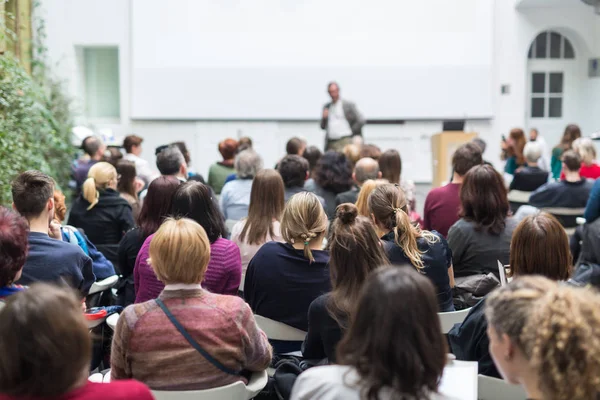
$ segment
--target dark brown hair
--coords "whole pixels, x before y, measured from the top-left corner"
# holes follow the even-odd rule
[[[272,239],[275,235],[273,228],[273,222],[281,219],[285,203],[284,198],[284,183],[279,173],[272,169],[268,169],[259,171],[253,181],[251,191],[248,215],[243,228],[240,234],[240,241],[258,245],[264,243],[268,234]]]
[[[118,192],[122,193],[126,193],[137,199],[137,193],[135,189],[135,181],[137,173],[135,165],[132,161],[122,160],[116,164],[116,168],[117,172],[120,176],[118,181],[117,188]]]
[[[126,153],[131,153],[132,151],[133,146],[140,146],[142,143],[144,139],[143,138],[136,135],[128,135],[130,136],[126,136],[123,142],[123,148],[125,149]]]
[[[382,174],[382,178],[387,180],[391,183],[400,183],[400,179],[402,168],[402,164],[400,154],[395,150],[391,149],[387,150],[381,154],[378,160],[380,170]]]
[[[303,157],[296,155],[286,155],[279,163],[277,169],[282,178],[286,188],[299,187],[303,187],[307,178],[307,174],[309,171],[309,162]]]
[[[491,234],[498,235],[504,230],[509,212],[509,203],[507,197],[507,191],[502,177],[492,166],[486,165],[481,165],[473,168],[466,174],[460,191],[461,209],[460,216],[466,220],[474,223],[477,231],[489,232]]]
[[[317,164],[314,176],[315,182],[324,189],[333,192],[335,195],[348,190],[353,186],[352,173],[352,168],[351,164],[344,154],[336,151],[327,151],[320,159]]]
[[[358,300],[356,309],[351,318],[350,326],[337,349],[337,360],[339,364],[355,367],[359,376],[359,384],[362,388],[360,397],[370,400],[378,400],[381,389],[388,387],[400,398],[426,399],[433,392],[437,392],[445,364],[447,347],[438,316],[438,305],[434,287],[430,280],[413,269],[406,267],[388,268],[373,272],[364,285]]]
[[[37,217],[43,212],[49,199],[53,198],[55,184],[52,178],[42,172],[35,170],[30,170],[20,174],[12,183],[12,196],[15,207],[20,214],[27,218]]]
[[[218,148],[219,151],[225,161],[232,160],[234,159],[238,148],[238,143],[235,139],[228,138],[219,143]]]
[[[295,137],[294,137],[289,140],[288,141],[286,145],[286,153],[289,155],[299,155],[300,150],[307,145],[305,143],[302,139]]]
[[[566,169],[572,172],[576,172],[580,170],[581,164],[581,159],[580,155],[576,152],[572,150],[566,150],[562,155],[561,160],[565,165]]]
[[[19,215],[4,207],[0,206],[0,288],[7,286],[13,283],[17,274],[23,267],[26,260],[28,248],[28,239],[29,227],[27,221]]]
[[[542,275],[556,281],[566,281],[570,275],[572,261],[567,234],[562,226],[556,218],[548,213],[544,212],[528,216],[521,221],[513,233],[510,250],[510,262],[511,276],[532,275]]]
[[[566,127],[560,142],[556,148],[560,148],[564,151],[572,149],[572,142],[581,137],[581,131],[578,125],[572,124],[566,125]]]
[[[462,145],[455,151],[452,157],[452,165],[453,169],[458,175],[463,176],[472,168],[483,163],[482,156],[482,152],[480,147],[474,142],[470,142]]]
[[[381,155],[381,151],[379,147],[375,145],[370,144],[366,144],[361,147],[360,154],[359,158],[364,158],[368,157],[374,159],[374,160],[378,160]]]
[[[189,151],[185,142],[183,141],[179,141],[171,143],[171,146],[174,146],[178,148],[181,152],[188,167],[191,165],[191,159]]]
[[[338,206],[336,210],[336,218],[333,222],[329,241],[330,263],[330,272],[332,287],[327,306],[328,312],[338,323],[341,327],[345,328],[349,317],[354,310],[358,296],[363,285],[371,271],[389,263],[372,223],[368,218],[358,215],[358,208],[349,202]]]
[[[142,238],[146,238],[157,231],[160,226],[169,214],[171,210],[172,201],[174,194],[181,183],[178,179],[173,176],[160,176],[152,181],[149,186],[137,222],[140,229]]]
[[[91,361],[91,341],[88,327],[81,309],[81,305],[73,291],[65,287],[56,287],[37,282],[28,289],[9,297],[0,315],[0,393],[19,398],[40,398],[60,396],[70,390],[83,379]]]
[[[316,146],[309,146],[305,151],[302,157],[306,159],[308,161],[309,165],[309,171],[312,173],[316,167],[317,164],[323,154]]]
[[[514,128],[510,131],[509,136],[514,142],[508,147],[507,152],[508,157],[516,157],[517,165],[525,165],[525,160],[523,152],[525,145],[527,141],[525,134],[523,130],[519,128]]]

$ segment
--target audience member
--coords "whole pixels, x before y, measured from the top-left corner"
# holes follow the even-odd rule
[[[163,176],[174,176],[184,183],[188,177],[187,165],[183,154],[179,148],[175,146],[168,146],[158,152],[156,158],[156,164],[159,171]]]
[[[111,376],[112,380],[131,378],[139,380],[156,390],[197,390],[224,386],[240,380],[246,382],[240,371],[263,371],[269,366],[272,356],[266,335],[258,328],[250,309],[240,297],[216,294],[203,284],[210,269],[209,260],[213,259],[209,238],[202,226],[192,220],[184,218],[179,220],[167,219],[153,236],[149,251],[152,268],[164,287],[157,299],[127,307],[121,316],[115,329],[111,355]],[[196,182],[191,182],[180,187],[182,191],[204,185]],[[208,187],[204,186],[203,191],[208,193]]]
[[[461,207],[460,218],[450,229],[448,235],[448,243],[452,252],[455,277],[462,277],[492,272],[498,278],[498,272],[497,261],[507,265],[509,260],[510,248],[510,241],[517,222],[510,214],[506,188],[502,176],[490,166],[486,165],[474,166],[465,176],[460,193]]]
[[[234,139],[229,138],[219,143],[218,148],[219,152],[224,160],[211,165],[209,169],[208,181],[208,185],[212,187],[216,194],[220,194],[227,178],[230,174],[235,173],[234,164],[235,157],[238,144]]]
[[[285,188],[284,195],[285,203],[294,195],[298,193],[307,191],[305,184],[308,180],[310,174],[309,169],[309,162],[304,158],[297,155],[286,155],[279,163],[277,169],[283,180]],[[317,196],[323,207],[325,207],[325,201],[322,197]]]
[[[542,155],[542,149],[539,143],[535,141],[529,141],[525,146],[523,151],[526,163],[526,166],[520,168],[515,171],[513,179],[510,184],[509,189],[527,192],[533,192],[541,186],[548,182],[548,172],[540,168],[538,163]]]
[[[359,215],[367,217],[371,220],[371,212],[369,206],[369,197],[374,190],[378,187],[384,185],[389,184],[388,180],[379,179],[377,180],[368,180],[364,182],[359,192],[357,199],[355,203],[357,207]]]
[[[253,149],[253,142],[251,138],[249,137],[241,137],[238,141],[237,152],[238,154],[243,151],[249,149]]]
[[[581,162],[580,155],[570,149],[562,154],[563,162],[563,169],[565,173],[565,180],[545,184],[532,193],[529,200],[529,204],[534,207],[540,208],[551,207],[578,208],[585,208],[594,182],[581,177],[579,173]],[[560,220],[563,225],[572,227],[577,225],[575,221],[576,216],[561,216]]]
[[[70,212],[67,224],[82,229],[94,245],[113,263],[117,262],[117,254],[118,245],[125,233],[135,226],[131,207],[127,201],[121,197],[117,191],[118,176],[116,169],[110,164],[103,161],[94,165],[88,173],[88,178],[82,186],[82,195],[76,199]]]
[[[220,200],[220,207],[226,220],[238,221],[247,217],[250,200],[251,189],[254,178],[258,172],[262,169],[262,159],[258,153],[251,149],[240,152],[237,156],[234,163],[237,174],[237,179],[226,183],[222,190]]]
[[[475,137],[471,142],[480,148],[481,153],[482,157],[482,162],[483,164],[492,165],[490,162],[483,160],[483,154],[484,154],[487,147],[487,145],[485,141],[481,138],[479,137]]]
[[[60,226],[61,234],[61,239],[66,242],[79,246],[86,255],[92,259],[93,271],[97,281],[100,281],[116,274],[114,266],[93,244],[86,235],[73,226],[66,225]],[[65,202],[65,197],[63,193],[55,189],[53,196],[55,206],[54,221],[60,225],[64,220],[66,215],[67,209]]]
[[[561,141],[557,146],[553,148],[551,158],[551,171],[553,179],[559,179],[562,169],[562,157],[563,153],[567,151],[572,149],[572,145],[575,140],[581,137],[581,132],[579,127],[575,124],[571,124],[566,127]]]
[[[307,312],[312,301],[322,294],[329,292],[331,286],[329,278],[329,253],[321,249],[327,229],[327,217],[320,203],[314,194],[307,192],[295,194],[286,204],[281,221],[281,232],[286,243],[273,242],[265,243],[250,262],[246,274],[244,288],[244,297],[255,314],[281,322],[304,331],[308,330]],[[300,350],[300,343],[273,341],[275,352],[279,354]]]
[[[123,154],[119,146],[112,145],[108,145],[110,146],[107,146],[106,151],[107,156],[104,157],[105,161],[116,167],[117,163],[122,160],[123,160]]]
[[[106,150],[106,147],[100,138],[95,136],[89,136],[84,139],[81,146],[86,156],[90,158],[86,160],[78,160],[73,172],[74,178],[76,182],[78,191],[79,190],[88,176],[88,172],[92,166],[98,162],[103,160],[104,154]]]
[[[592,187],[589,198],[587,202],[584,214],[584,218],[586,219],[586,223],[589,224],[593,222],[600,217],[600,180],[596,180]]]
[[[147,237],[156,232],[171,211],[172,199],[181,182],[173,176],[160,176],[152,181],[148,187],[147,195],[145,199],[139,215],[137,219],[137,226],[133,229],[127,232],[119,244],[118,253],[118,263],[122,277],[117,293],[120,305],[126,306],[135,302],[134,279],[134,269],[137,257]]]
[[[465,174],[472,168],[483,163],[481,148],[474,142],[462,144],[454,153],[452,157],[452,164],[453,174],[452,181],[447,185],[437,188],[432,189],[428,194],[425,201],[424,208],[423,228],[431,231],[435,230],[445,237],[448,237],[448,231],[455,222],[459,220],[460,204],[460,192]]]
[[[326,131],[325,140],[325,150],[341,151],[345,145],[350,144],[355,136],[362,137],[362,128],[366,122],[364,118],[353,102],[340,98],[340,90],[339,85],[335,82],[330,82],[327,87],[327,91],[331,98],[331,102],[324,105],[320,124],[320,128]]]
[[[126,153],[123,159],[134,163],[137,175],[147,185],[158,176],[151,168],[149,162],[140,157],[142,152],[142,144],[144,139],[135,135],[130,135],[125,137],[123,143],[123,147]]]
[[[14,283],[21,277],[23,267],[26,261],[28,248],[28,238],[29,228],[26,219],[4,207],[0,206],[0,309],[2,309],[5,299],[10,296],[23,290],[25,287]]]
[[[359,158],[364,158],[368,157],[378,161],[382,153],[379,147],[375,145],[371,144],[366,144],[362,146],[361,147],[360,154]]]
[[[289,139],[286,145],[286,154],[289,155],[297,155],[302,157],[306,149],[307,145],[306,141],[297,137],[292,137],[294,138]]]
[[[309,163],[309,180],[314,179],[314,172],[318,163],[321,158],[323,154],[316,146],[310,146],[305,149],[303,156]]]
[[[335,151],[327,151],[321,158],[318,163],[313,177],[315,181],[306,181],[305,188],[309,191],[314,193],[325,199],[325,211],[329,219],[332,219],[335,215],[336,204],[335,199],[338,194],[349,190],[352,186],[352,168],[349,162],[343,154]]]
[[[556,281],[565,281],[569,278],[572,264],[568,241],[566,233],[556,218],[546,213],[539,213],[525,218],[516,228],[511,242],[510,265],[510,276],[516,278],[527,275],[541,275]],[[496,377],[500,376],[490,356],[489,349],[489,339],[487,333],[488,324],[484,314],[486,300],[485,298],[472,308],[463,323],[454,327],[449,333],[449,341],[453,352],[459,360],[477,361],[480,374]]]
[[[540,158],[538,161],[538,165],[543,171],[550,172],[550,162],[548,156],[549,155],[548,150],[547,144],[544,138],[540,134],[537,128],[531,128],[529,135],[529,141],[538,144],[540,148],[541,154]]]
[[[248,264],[263,244],[273,241],[284,242],[281,236],[280,221],[285,204],[284,197],[284,186],[282,178],[276,170],[267,169],[258,172],[254,180],[251,191],[248,217],[240,221],[232,228],[231,239],[240,249],[242,266],[242,276],[245,275]]]
[[[353,166],[361,159],[360,154],[361,148],[362,147],[356,144],[349,144],[345,146],[344,145],[343,151],[342,151],[346,157],[350,162]]]
[[[502,159],[506,161],[504,171],[506,174],[513,175],[517,169],[526,165],[525,159],[523,153],[524,147],[527,141],[523,130],[519,128],[513,128],[510,132],[507,140],[503,140],[501,145],[502,149]]]
[[[175,217],[183,217],[192,219],[203,227],[210,241],[210,261],[202,283],[203,287],[213,293],[236,295],[240,285],[242,269],[239,249],[234,243],[224,238],[225,232],[224,220],[222,215],[212,198],[211,190],[208,186],[197,182],[191,181],[179,186],[172,199],[171,215]],[[154,235],[150,235],[144,242],[136,260],[134,271],[134,277],[136,296],[136,304],[156,298],[164,288],[164,282],[157,280],[155,273],[148,262],[148,257],[152,239]]]
[[[452,288],[454,284],[454,277],[452,263],[452,254],[445,239],[437,232],[422,231],[416,226],[412,224],[408,215],[408,204],[405,194],[398,185],[386,184],[376,188],[369,197],[369,207],[374,224],[381,239],[386,253],[391,263],[398,265],[410,264],[421,273],[427,276],[435,284],[439,308],[441,312],[454,311],[452,296]]]
[[[0,400],[31,399],[82,400],[152,400],[153,396],[147,386],[135,381],[126,381],[106,383],[91,383],[87,378],[92,356],[92,345],[88,327],[79,302],[71,291],[45,284],[36,284],[29,289],[9,298],[0,316],[0,350],[2,355],[0,366]]]
[[[356,163],[352,174],[352,178],[355,184],[350,190],[338,194],[335,198],[336,206],[345,203],[356,203],[361,186],[368,180],[373,180],[381,178],[378,162],[370,158],[363,158]]]
[[[573,150],[579,154],[582,160],[579,172],[582,178],[585,178],[595,180],[600,176],[600,166],[596,161],[596,148],[591,138],[578,138],[573,143]],[[564,169],[561,173],[561,179],[565,179]]]
[[[118,178],[117,190],[122,198],[128,202],[132,209],[132,213],[134,220],[136,220],[141,209],[141,203],[138,197],[138,193],[143,187],[136,178],[137,174],[135,165],[132,161],[122,160],[117,163],[116,167]]]
[[[327,358],[330,363],[336,363],[336,347],[348,325],[350,316],[354,310],[362,287],[370,273],[377,268],[389,264],[372,224],[368,218],[359,215],[356,206],[346,203],[337,207],[336,218],[333,222],[329,243],[330,255],[330,271],[332,291],[317,298],[310,305],[308,313],[308,332],[302,347],[302,351],[304,359],[318,360]]]
[[[37,281],[53,282],[63,281],[80,291],[83,296],[87,295],[91,286],[95,281],[92,261],[79,247],[62,241],[60,228],[58,224],[53,221],[55,212],[54,193],[54,181],[48,176],[38,171],[32,170],[21,173],[12,183],[12,189],[13,207],[29,222],[28,247],[28,253],[21,277],[16,283],[27,285]]]
[[[494,292],[487,301],[485,315],[489,324],[490,352],[503,377],[510,383],[523,385],[529,399],[581,400],[597,398],[600,391],[600,379],[597,374],[600,367],[600,350],[598,346],[597,333],[600,328],[600,295],[595,291],[559,285],[543,277],[527,277],[516,280]]]
[[[383,180],[384,179],[393,184],[399,184],[404,192],[408,200],[409,214],[413,222],[420,222],[421,218],[416,211],[416,187],[413,181],[401,179],[402,165],[400,154],[396,150],[390,149],[382,153],[378,161]]]
[[[434,287],[427,279],[411,268],[388,268],[372,273],[365,284],[352,315],[349,328],[337,349],[337,365],[310,368],[299,376],[293,388],[291,400],[324,400],[341,399],[348,400],[371,399],[422,399],[439,400],[447,398],[437,393],[446,362],[447,343],[441,331]],[[416,301],[403,301],[403,299],[416,299]]]

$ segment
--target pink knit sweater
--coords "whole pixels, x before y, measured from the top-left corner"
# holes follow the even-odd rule
[[[220,238],[211,244],[211,252],[210,259],[204,279],[202,283],[202,287],[213,293],[236,295],[240,284],[242,271],[240,251],[236,244],[226,239]],[[152,299],[156,299],[163,289],[165,284],[158,280],[152,268],[148,263],[150,242],[154,235],[150,235],[143,244],[139,252],[135,263],[134,272],[134,283],[136,296],[135,303],[141,303]]]

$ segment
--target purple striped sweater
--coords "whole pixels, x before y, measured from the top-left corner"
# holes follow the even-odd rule
[[[240,251],[236,244],[226,239],[220,238],[211,244],[211,252],[209,264],[202,285],[203,288],[213,293],[237,295],[240,284],[242,271]],[[148,263],[150,242],[154,235],[150,235],[143,244],[136,259],[134,270],[134,281],[136,297],[135,303],[139,303],[154,299],[156,299],[163,289],[165,284],[158,280],[152,268]]]

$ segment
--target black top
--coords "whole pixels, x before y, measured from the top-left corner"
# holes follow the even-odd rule
[[[317,297],[330,291],[329,260],[329,252],[317,250],[312,251],[315,260],[312,264],[304,257],[303,250],[294,249],[289,243],[269,242],[261,247],[250,262],[246,272],[244,287],[244,295],[245,299],[255,314],[281,322],[304,331],[308,330],[308,310],[310,305]],[[300,349],[299,344],[295,350]]]
[[[327,303],[329,299],[329,294],[321,295],[311,303],[308,313],[308,332],[302,347],[303,358],[311,360],[319,360],[327,358],[330,363],[336,363],[336,348],[343,335],[342,330],[335,319],[329,313],[327,309]]]
[[[109,245],[118,244],[125,233],[134,227],[134,221],[132,213],[132,209],[128,202],[120,196],[118,192],[112,189],[100,190],[99,201],[91,210],[87,210],[90,203],[81,196],[76,199],[69,215],[68,224],[82,229],[90,240],[94,245]]]
[[[93,271],[93,264],[91,258],[84,253],[79,246],[49,237],[46,233],[30,232],[28,236],[29,249],[26,261],[22,271],[22,276],[16,283],[23,285],[29,285],[37,281],[46,282],[65,282],[70,286],[80,291],[83,296],[87,295],[91,286],[96,280]]]
[[[529,204],[538,208],[552,207],[567,208],[585,208],[593,186],[595,181],[584,179],[575,182],[563,181],[548,183],[542,186],[532,193],[529,200]],[[577,227],[576,215],[570,216],[556,216],[564,227]]]
[[[137,256],[146,238],[147,237],[142,237],[140,228],[136,227],[125,234],[119,245],[118,252],[118,261],[123,278],[126,279],[132,276]]]
[[[452,296],[452,291],[448,274],[448,270],[452,265],[452,253],[445,238],[436,231],[431,232],[439,239],[432,243],[422,237],[417,239],[417,244],[418,248],[422,253],[422,260],[425,267],[420,271],[429,278],[435,286],[436,290],[439,307],[441,312],[454,311]],[[391,263],[396,265],[411,264],[403,249],[396,244],[394,240],[394,232],[392,231],[381,238],[383,242],[386,253]]]
[[[352,204],[356,203],[359,193],[359,188],[355,186],[353,188],[347,191],[338,194],[335,199],[336,207],[341,204],[348,203],[352,203]]]
[[[531,167],[527,166],[522,168],[514,173],[513,179],[510,185],[510,190],[516,190],[528,192],[533,192],[548,181],[548,172],[543,170],[538,167]]]

